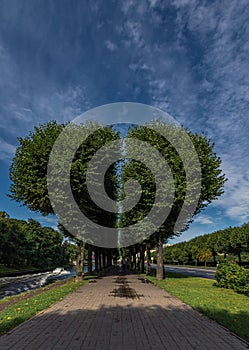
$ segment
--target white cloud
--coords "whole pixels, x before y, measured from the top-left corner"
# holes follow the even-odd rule
[[[56,230],[58,230],[58,220],[56,216],[55,215],[45,216],[40,215],[36,215],[34,219],[40,222],[42,226],[46,226],[51,227]]]
[[[136,0],[128,0],[124,1],[121,3],[122,11],[126,14],[135,6],[136,2]]]
[[[194,221],[196,223],[203,224],[201,225],[206,225],[213,224],[214,223],[212,219],[208,216],[203,215],[199,215]]]
[[[129,37],[132,41],[138,48],[142,46],[144,42],[143,33],[143,29],[142,31],[141,25],[138,21],[128,20],[126,23],[126,32]]]
[[[248,172],[249,156],[248,152],[249,144],[248,134],[249,126],[248,112],[249,108],[249,77],[248,73],[249,37],[247,2],[238,0],[205,3],[197,0],[190,1],[180,0],[175,0],[174,4],[177,9],[178,38],[182,44],[186,43],[186,29],[188,30],[197,49],[199,48],[198,64],[195,68],[201,78],[196,103],[199,108],[199,119],[194,112],[193,121],[189,126],[193,126],[197,131],[203,129],[216,144],[215,149],[222,160],[221,167],[226,174],[228,181],[225,185],[225,193],[211,207],[222,209],[225,216],[237,222],[242,223],[249,220],[249,181]]]
[[[110,98],[123,100],[128,95],[140,102],[149,103],[166,111],[189,129],[199,132],[203,130],[216,143],[215,150],[222,160],[222,167],[229,180],[225,186],[225,193],[211,206],[222,210],[225,216],[239,221],[248,220],[249,207],[248,202],[249,195],[248,191],[249,185],[248,171],[249,157],[248,153],[249,145],[248,131],[249,127],[249,86],[248,63],[249,51],[248,0],[237,0],[209,2],[198,0],[175,0],[171,2],[127,0],[122,2],[120,16],[114,16],[112,24],[115,33],[105,32],[106,18],[100,18],[94,27],[101,28],[101,42],[111,51],[118,50],[114,55],[119,54],[119,62],[109,62],[111,69],[108,73],[102,71],[104,66],[99,66],[102,45],[89,44],[89,50],[99,55],[91,62],[82,60],[91,73],[78,80],[73,77],[77,83],[67,86],[51,81],[58,79],[57,75],[53,75],[50,82],[42,88],[32,91],[27,86],[32,85],[28,76],[26,85],[21,81],[18,63],[0,42],[0,85],[4,96],[1,100],[0,110],[4,109],[0,126],[7,132],[22,136],[40,122],[56,119],[61,122],[69,120],[88,109],[101,103],[110,102]],[[14,146],[4,140],[2,155],[12,154]],[[61,72],[66,70],[65,62],[60,59],[62,51],[58,50],[58,57],[55,51],[52,58],[62,65]],[[82,41],[78,41],[75,45],[76,53],[80,52]],[[100,15],[101,5],[95,4],[93,10]],[[37,72],[46,82],[46,73],[42,69]],[[92,81],[91,86],[89,76],[94,74]],[[37,62],[39,67],[42,62],[38,58]],[[48,45],[48,59],[51,50]],[[44,41],[40,51],[46,46]],[[85,71],[80,67],[79,74]],[[19,13],[16,9],[15,20]],[[113,98],[113,91],[118,92]],[[108,85],[107,89],[102,88]]]
[[[16,74],[17,70],[17,66],[10,55],[7,50],[1,42],[0,43],[0,77],[1,75],[0,84],[0,88],[3,89],[11,88],[15,88],[16,81],[17,79]]]
[[[152,8],[156,6],[159,2],[159,0],[149,0],[149,3]]]
[[[243,162],[243,157],[235,162],[227,155],[227,157],[224,157],[223,166],[224,171],[228,179],[227,183],[225,185],[225,192],[218,201],[214,203],[214,207],[219,208],[223,208],[225,214],[231,219],[235,221],[239,224],[249,221],[249,171],[247,167]]]
[[[1,138],[0,139],[0,159],[3,160],[8,160],[12,159],[15,153],[16,147],[13,145],[5,141]]]
[[[91,104],[86,91],[83,87],[76,86],[65,89],[53,90],[50,94],[47,90],[42,95],[37,94],[32,97],[28,94],[23,93],[18,97],[16,102],[10,101],[6,103],[3,107],[5,114],[8,115],[8,122],[7,124],[5,118],[0,119],[0,127],[16,137],[19,136],[23,137],[36,126],[40,123],[44,123],[51,120],[56,120],[59,122],[65,122],[73,119],[83,112],[91,108]]]
[[[37,110],[43,121],[46,117],[47,120],[55,119],[61,122],[69,121],[76,117],[84,111],[89,109],[91,106],[86,91],[83,87],[76,86],[74,87],[70,87],[64,90],[55,91],[51,96],[47,94],[42,96],[37,96],[35,105]]]
[[[112,42],[113,41],[107,40],[105,42],[107,48],[111,51],[115,51],[117,49],[117,45]]]

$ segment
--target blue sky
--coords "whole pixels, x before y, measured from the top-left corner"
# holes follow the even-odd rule
[[[228,178],[223,196],[212,204],[196,218],[190,229],[173,242],[186,240],[196,235],[211,232],[230,225],[238,225],[249,221],[249,77],[249,2],[244,0],[216,1],[182,0],[168,1],[150,0],[138,1],[132,0],[120,1],[80,1],[16,0],[8,1],[2,0],[0,4],[0,165],[1,171],[0,210],[5,210],[13,217],[26,219],[30,216],[41,221],[43,225],[57,225],[53,217],[42,217],[11,201],[6,196],[9,185],[8,170],[17,145],[17,137],[26,135],[36,125],[54,119],[60,122],[71,120],[84,111],[108,103],[128,101],[149,104],[166,111],[187,128],[195,132],[204,132],[215,144],[215,150],[222,160],[222,168]]]

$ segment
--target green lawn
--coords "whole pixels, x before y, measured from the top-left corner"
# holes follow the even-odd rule
[[[27,320],[39,312],[47,308],[52,304],[63,299],[64,296],[76,290],[80,286],[88,282],[93,276],[87,276],[83,281],[76,283],[73,279],[64,284],[45,291],[43,293],[30,298],[25,299],[14,304],[1,311],[0,316],[0,336],[18,325],[23,322]],[[1,300],[1,303],[5,303],[16,296],[8,297]]]
[[[249,299],[247,296],[240,294],[228,289],[218,288],[213,285],[214,281],[202,278],[184,276],[179,274],[171,273],[166,273],[166,279],[162,281],[157,281],[155,277],[145,276],[148,279],[157,285],[163,288],[171,294],[175,296],[191,306],[198,311],[204,314],[231,330],[245,340],[249,341]]]
[[[35,271],[40,269],[36,268],[35,268],[31,266],[18,266],[12,267],[6,266],[2,264],[0,264],[0,273],[14,272],[29,271]]]

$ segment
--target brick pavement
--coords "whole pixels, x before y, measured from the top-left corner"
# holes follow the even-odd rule
[[[140,350],[154,349],[159,350],[163,349],[176,350],[208,349],[212,350],[249,349],[248,345],[221,326],[195,311],[190,307],[161,289],[149,283],[144,283],[140,280],[138,275],[111,276],[109,275],[81,287],[73,293],[67,296],[62,300],[0,338],[0,349],[20,350],[24,349],[33,350],[39,349],[43,350],[62,350],[66,349],[73,350],[79,349],[88,350],[108,350],[135,349]]]

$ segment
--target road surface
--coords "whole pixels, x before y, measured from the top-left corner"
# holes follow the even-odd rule
[[[211,279],[215,279],[214,275],[216,270],[213,268],[208,269],[191,267],[185,267],[168,265],[164,265],[164,267],[165,271],[184,274],[185,275],[199,277]],[[156,268],[156,265],[151,265],[152,268]]]

